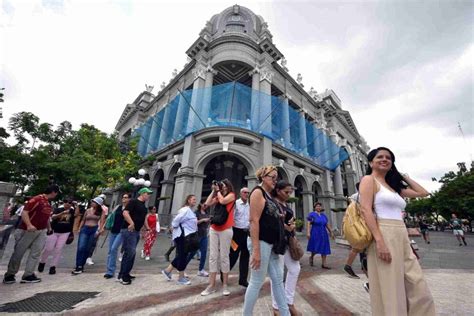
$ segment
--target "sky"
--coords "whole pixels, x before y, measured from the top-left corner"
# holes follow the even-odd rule
[[[83,123],[93,124],[104,132],[112,133],[124,107],[145,90],[145,84],[155,86],[155,94],[163,81],[169,82],[173,69],[182,70],[187,60],[185,52],[198,37],[200,31],[212,16],[237,3],[248,8],[265,19],[273,36],[273,42],[286,58],[290,74],[295,78],[298,73],[302,73],[305,90],[313,87],[319,92],[332,88],[342,101],[342,108],[350,112],[358,130],[371,148],[386,146],[395,151],[397,167],[431,191],[437,190],[441,185],[431,180],[457,168],[457,162],[471,163],[474,152],[474,1],[468,1],[245,1],[200,1],[64,0],[3,0],[0,9],[0,87],[6,87],[0,126],[6,127],[12,114],[27,110],[39,116],[41,121],[57,125],[66,119],[77,129]]]

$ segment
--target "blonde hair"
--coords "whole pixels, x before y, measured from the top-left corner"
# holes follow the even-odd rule
[[[267,165],[262,167],[261,167],[257,170],[255,174],[259,182],[261,182],[263,181],[263,177],[267,175],[271,172],[273,171],[277,171],[277,167],[276,167],[272,165]]]

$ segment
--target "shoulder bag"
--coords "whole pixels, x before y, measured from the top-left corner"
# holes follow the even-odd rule
[[[366,223],[361,213],[361,206],[359,202],[359,194],[356,201],[352,201],[346,209],[342,224],[342,228],[343,236],[349,243],[353,249],[358,251],[362,251],[370,245],[373,239],[372,234],[368,228]],[[372,177],[374,184],[374,189],[373,196],[375,200],[376,187],[376,183],[374,178]]]
[[[291,235],[288,239],[289,249],[290,255],[293,260],[298,261],[304,256],[304,251],[295,235]]]

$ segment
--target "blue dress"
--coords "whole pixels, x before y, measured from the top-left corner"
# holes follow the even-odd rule
[[[331,254],[329,238],[328,233],[326,227],[328,220],[324,213],[319,214],[313,211],[308,215],[307,219],[311,225],[310,238],[307,245],[307,251],[314,253],[323,255],[327,255]]]

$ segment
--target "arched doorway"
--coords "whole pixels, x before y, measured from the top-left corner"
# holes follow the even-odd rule
[[[218,181],[228,178],[233,185],[237,198],[240,190],[243,186],[247,186],[247,181],[245,177],[248,176],[248,171],[244,163],[236,156],[227,154],[222,154],[211,159],[206,165],[204,169],[205,178],[203,182],[202,191],[202,199],[206,199],[211,192],[211,186],[213,179]]]
[[[318,197],[322,195],[322,189],[320,185],[317,181],[314,181],[312,185],[313,199],[313,205],[318,201]]]
[[[282,167],[277,167],[278,177],[278,181],[282,180],[287,181],[289,180],[288,174],[286,172]]]
[[[156,207],[158,210],[161,199],[162,185],[161,183],[164,179],[164,173],[162,169],[159,169],[155,174],[153,178],[153,180],[151,184],[151,189],[154,193],[150,201],[149,205],[157,206]]]
[[[295,210],[296,212],[296,217],[302,219],[304,218],[303,194],[303,193],[306,183],[304,179],[301,175],[299,175],[295,178],[294,187],[295,187],[294,194],[297,199]]]

